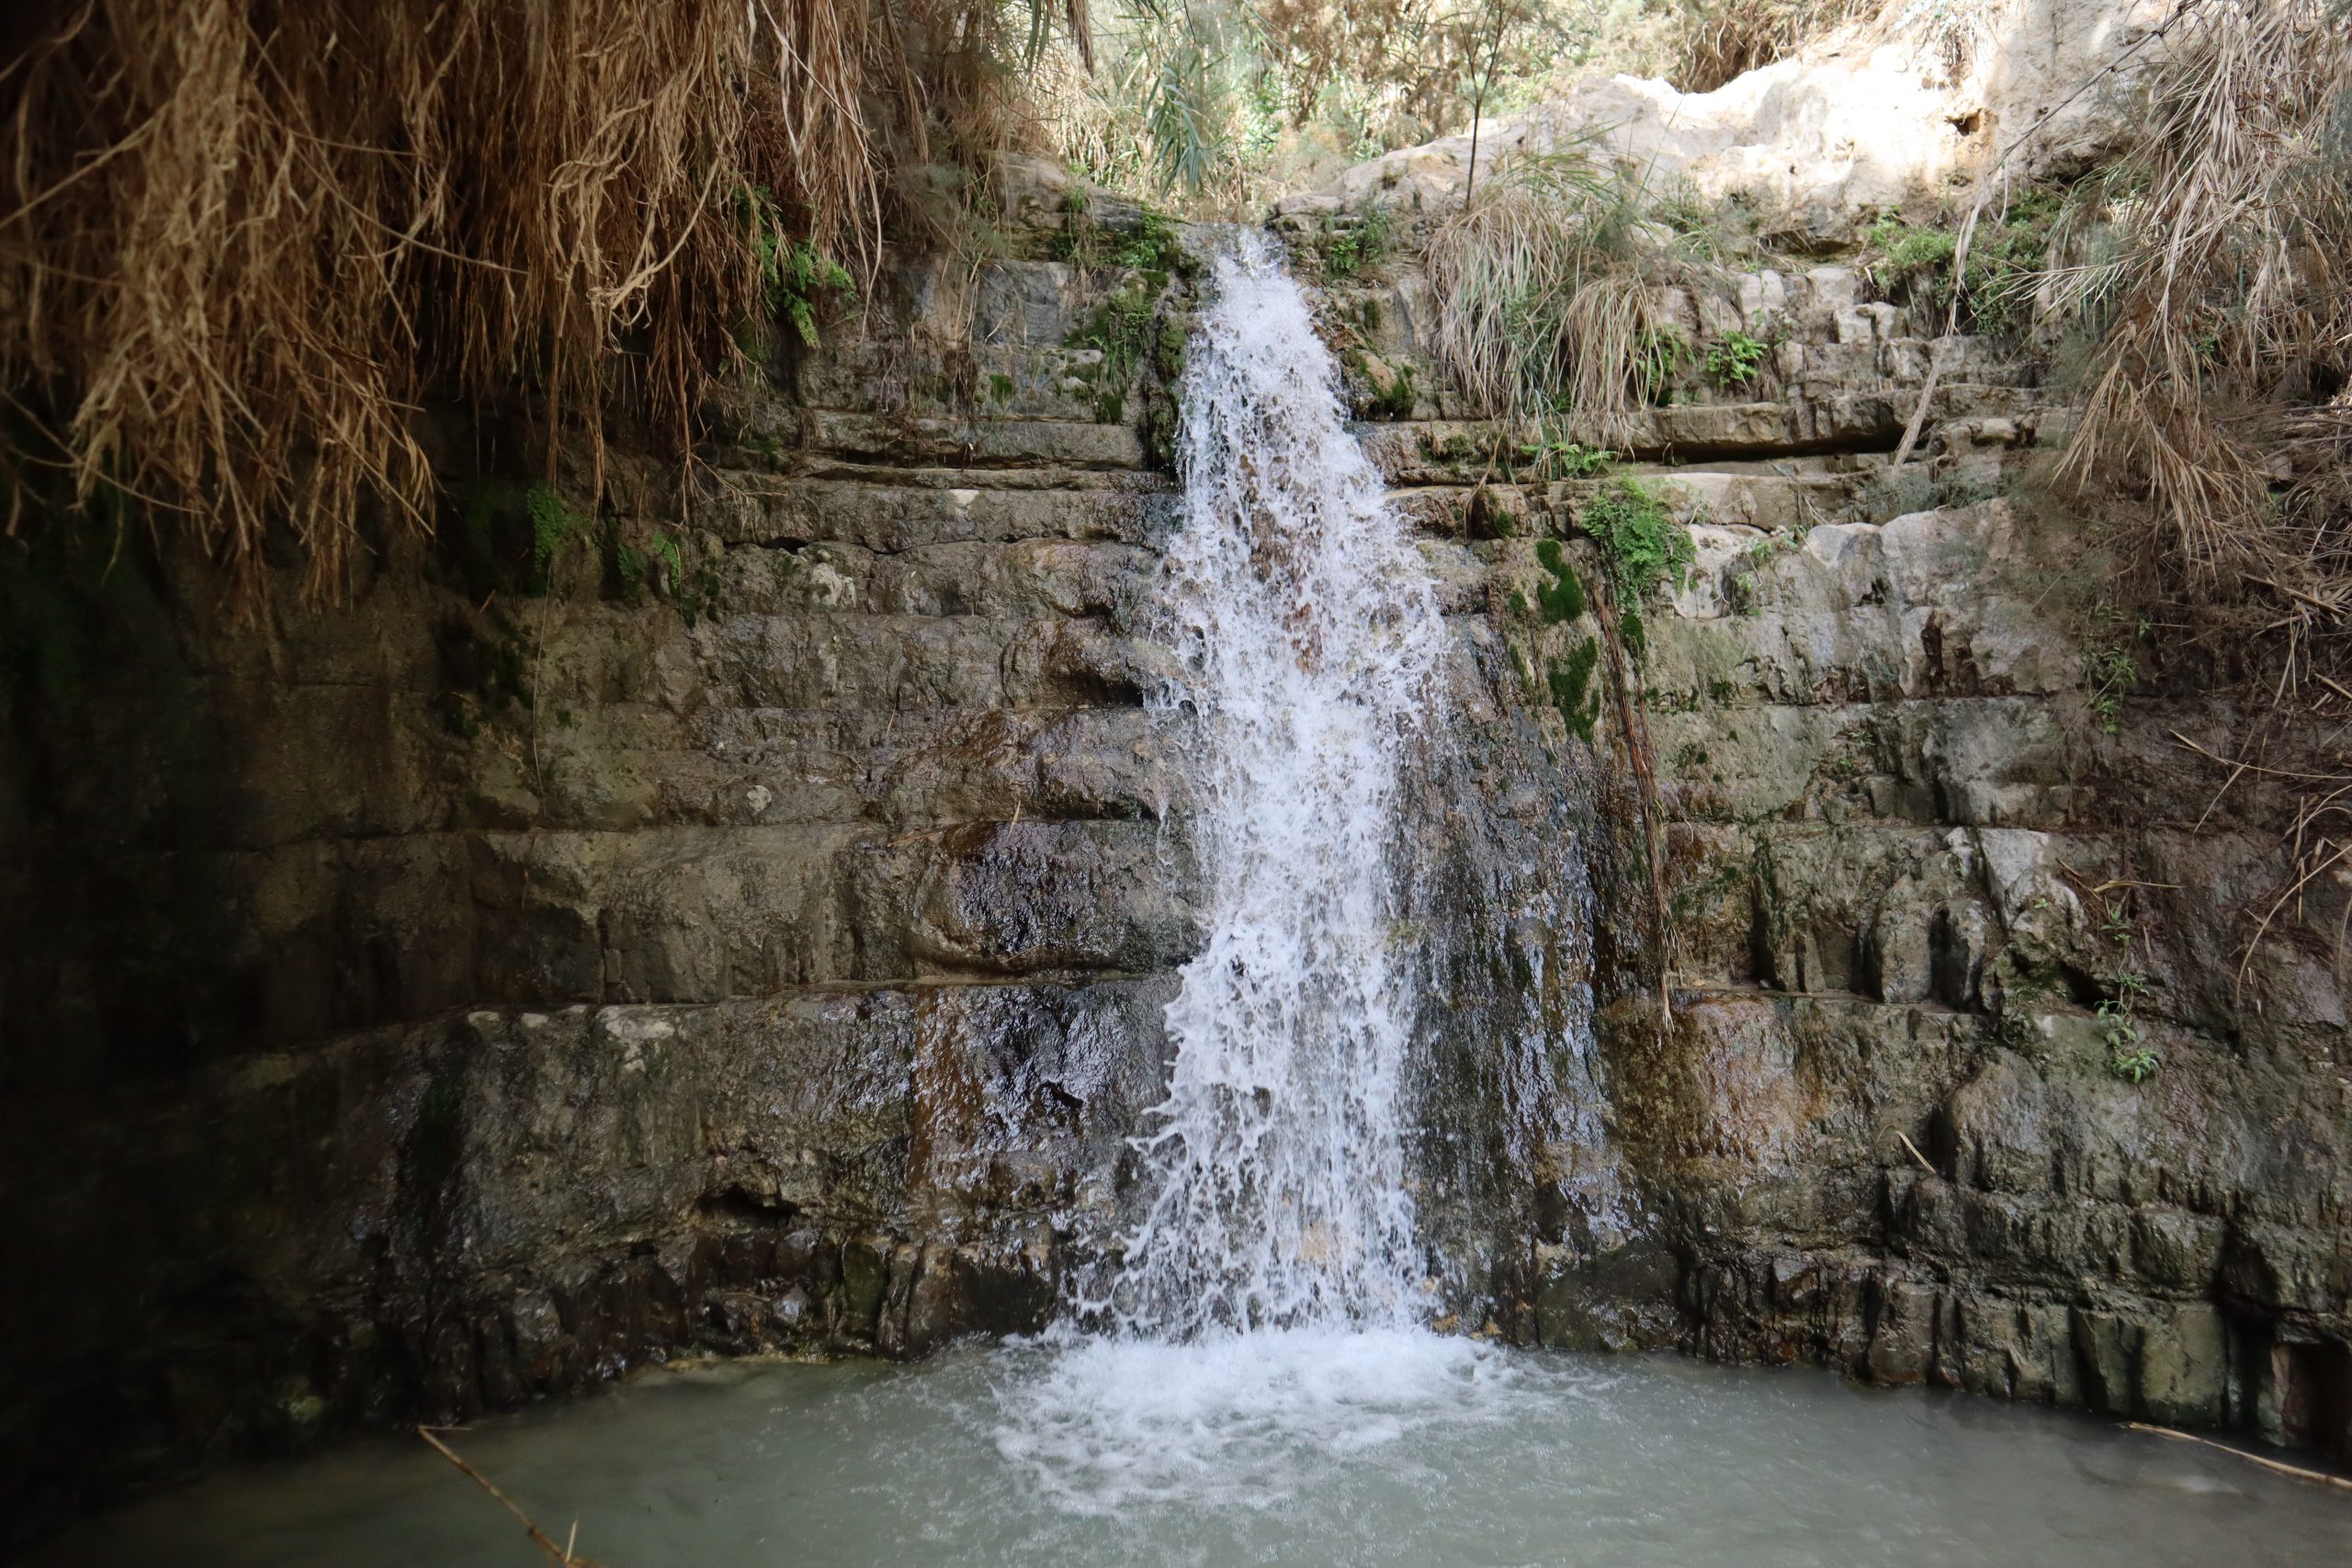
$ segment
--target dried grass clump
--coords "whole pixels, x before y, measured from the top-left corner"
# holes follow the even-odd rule
[[[1749,71],[1793,55],[1807,43],[1840,27],[1875,14],[1883,0],[1688,0],[1678,15],[1672,35],[1670,79],[1683,92],[1712,92]]]
[[[2138,530],[2135,553],[2168,569],[2195,592],[2264,587],[2290,609],[2274,626],[2302,635],[2314,606],[2352,604],[2346,462],[2352,459],[2352,412],[2340,395],[2352,365],[2352,20],[2339,0],[2199,0],[2185,16],[2180,46],[2155,71],[2145,130],[2132,155],[2107,175],[2086,220],[2061,240],[2082,258],[2052,274],[2052,299],[2098,333],[2081,419],[2061,472],[2087,489],[2128,501],[2121,525]]]
[[[1657,389],[1657,358],[1673,331],[1661,310],[1663,291],[1687,265],[1673,250],[1665,231],[1647,220],[1639,184],[1602,171],[1579,152],[1512,158],[1478,184],[1468,204],[1436,226],[1427,244],[1427,265],[1440,311],[1434,334],[1436,350],[1466,392],[1487,413],[1526,427],[1555,426],[1580,440],[1613,443]]]
[[[527,386],[545,402],[548,426],[596,437],[606,396],[634,390],[658,425],[684,435],[704,377],[733,355],[729,328],[758,307],[776,221],[820,252],[874,259],[890,159],[928,156],[935,128],[966,109],[948,76],[983,9],[883,8],[868,0],[388,0],[356,7],[259,0],[82,0],[0,63],[0,107],[10,141],[0,180],[0,389],[15,408],[6,462],[13,533],[42,464],[62,467],[79,502],[118,487],[160,519],[178,517],[248,590],[259,584],[264,537],[282,527],[300,545],[307,592],[335,592],[373,513],[393,526],[428,527],[435,485],[411,419],[427,390],[476,394]]]

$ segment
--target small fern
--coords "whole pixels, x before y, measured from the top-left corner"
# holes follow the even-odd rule
[[[1709,378],[1726,388],[1745,387],[1755,379],[1760,371],[1767,351],[1766,344],[1744,332],[1735,331],[1710,347],[1703,367]]]
[[[532,529],[534,568],[543,582],[551,565],[565,545],[581,531],[582,520],[545,481],[533,484],[526,494],[525,506]]]
[[[1579,520],[1600,551],[1611,585],[1624,611],[1630,614],[1652,593],[1663,579],[1679,589],[1695,559],[1695,548],[1688,530],[1674,516],[1664,500],[1636,479],[1623,477],[1609,481],[1587,507]]]

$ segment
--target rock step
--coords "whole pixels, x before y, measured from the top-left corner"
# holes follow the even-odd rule
[[[1190,954],[1199,941],[1189,857],[1155,820],[1021,820],[900,829],[878,823],[730,828],[629,826],[603,829],[418,832],[363,840],[309,840],[271,850],[187,857],[187,862],[257,889],[214,957],[239,1010],[241,1049],[261,1049],[467,1005],[616,1000],[695,1002],[768,996],[806,985],[1160,973]],[[85,881],[92,901],[119,894],[103,866]],[[96,977],[60,973],[53,982],[73,996]],[[55,1020],[61,1029],[84,1025],[69,1008]],[[364,914],[352,908],[354,888],[368,891]]]
[[[1162,484],[1100,482],[1080,486],[1010,484],[989,472],[952,468],[917,476],[899,468],[869,477],[842,477],[838,468],[816,477],[731,468],[717,470],[694,515],[695,525],[729,544],[802,545],[833,540],[883,555],[935,544],[1056,539],[1111,540],[1137,545],[1148,543],[1172,514],[1172,493]]]

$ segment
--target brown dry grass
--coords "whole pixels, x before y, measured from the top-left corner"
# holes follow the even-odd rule
[[[1582,153],[1572,152],[1510,159],[1479,184],[1470,202],[1435,225],[1427,242],[1427,265],[1439,311],[1434,335],[1437,353],[1475,403],[1524,429],[1553,426],[1585,442],[1618,441],[1652,389],[1644,369],[1645,345],[1669,329],[1662,292],[1689,270],[1647,216],[1645,195],[1637,182],[1606,172]]]
[[[2060,308],[2090,315],[2100,328],[2079,423],[2061,472],[2088,491],[2122,499],[2140,554],[2200,593],[2250,583],[2272,589],[2285,605],[2352,600],[2345,463],[2352,457],[2352,420],[2337,391],[2352,364],[2352,150],[2335,141],[2352,115],[2352,26],[2337,0],[2192,0],[2180,44],[2156,71],[2140,144],[2107,178],[2094,211],[2106,256],[2057,271],[2052,294]]]
[[[891,166],[941,156],[941,140],[1003,135],[1001,72],[991,72],[999,8],[977,4],[883,6],[866,0],[385,0],[359,7],[259,0],[83,0],[13,24],[20,41],[0,63],[0,117],[10,141],[0,179],[0,390],[14,406],[6,461],[13,532],[45,465],[64,468],[79,502],[116,490],[141,502],[158,527],[182,523],[249,589],[260,583],[263,541],[279,529],[298,542],[308,592],[337,590],[368,526],[429,527],[435,484],[411,418],[426,392],[537,394],[548,429],[598,441],[605,398],[633,392],[656,425],[684,439],[706,378],[733,356],[729,328],[762,306],[761,224],[781,220],[792,240],[870,264],[877,254]]]
[[[1670,39],[1672,82],[1684,92],[1712,92],[1748,71],[1785,59],[1838,27],[1871,17],[1884,7],[1884,0],[1693,0],[1681,8]]]

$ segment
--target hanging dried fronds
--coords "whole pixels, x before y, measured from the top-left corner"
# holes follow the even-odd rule
[[[263,538],[281,527],[301,545],[307,590],[330,594],[341,584],[371,511],[391,526],[427,526],[434,486],[411,416],[427,391],[535,391],[552,432],[568,424],[594,441],[609,392],[635,389],[660,427],[684,434],[703,378],[733,354],[729,329],[760,305],[763,213],[816,251],[874,262],[880,236],[887,157],[930,154],[928,126],[958,114],[956,87],[932,82],[982,8],[882,7],[866,0],[385,0],[361,6],[266,0],[84,0],[16,27],[22,42],[0,65],[0,108],[10,147],[0,178],[0,390],[13,406],[5,478],[19,499],[38,461],[62,465],[82,502],[110,487],[140,499],[162,527],[179,518],[247,588],[258,584]]]
[[[1805,45],[1838,28],[1878,11],[1882,0],[1694,0],[1678,9],[1671,42],[1673,59],[1671,81],[1683,92],[1712,92],[1747,72],[1792,56]]]
[[[2131,156],[2104,177],[2078,237],[2076,263],[2053,274],[2052,295],[2060,310],[2091,318],[2099,333],[2079,425],[2064,461],[2066,477],[2133,501],[2151,531],[2148,552],[2195,587],[2274,579],[2298,592],[2339,596],[2327,581],[2346,570],[2343,466],[2352,454],[2352,425],[2316,408],[2340,390],[2352,363],[2352,156],[2340,136],[2352,117],[2352,23],[2338,0],[2191,0],[2176,28],[2182,43],[2154,70],[2145,126]]]

